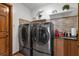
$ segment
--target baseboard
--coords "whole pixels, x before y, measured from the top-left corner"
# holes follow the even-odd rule
[[[20,52],[21,51],[18,51],[13,54],[11,55],[13,56]]]

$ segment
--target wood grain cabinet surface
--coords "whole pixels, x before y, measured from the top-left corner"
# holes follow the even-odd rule
[[[69,40],[64,40],[64,55],[67,56],[78,56],[78,47],[77,44],[78,46],[78,41],[76,39],[75,41],[73,40],[67,39]]]
[[[55,39],[54,42],[54,56],[78,56],[79,54],[79,48],[78,41],[76,40],[64,39],[63,40]]]

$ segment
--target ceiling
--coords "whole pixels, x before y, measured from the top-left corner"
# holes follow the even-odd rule
[[[53,3],[23,3],[24,6],[26,6],[31,10],[44,6],[52,4]]]

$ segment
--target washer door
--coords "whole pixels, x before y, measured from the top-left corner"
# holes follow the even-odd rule
[[[38,37],[39,35],[38,42],[39,45],[44,45],[48,43],[49,37],[49,33],[46,27],[44,27],[40,26],[39,29]]]
[[[27,26],[23,26],[22,31],[22,40],[23,42],[25,48],[28,43],[28,27]]]
[[[19,28],[19,40],[20,46],[24,47],[28,47],[27,46],[29,42],[28,41],[28,26],[22,25],[20,25]]]

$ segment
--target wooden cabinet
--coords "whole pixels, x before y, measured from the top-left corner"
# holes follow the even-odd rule
[[[59,40],[61,39],[55,39],[54,42],[54,55],[57,56],[78,56],[79,55],[79,51],[78,40],[65,39]]]
[[[62,39],[63,40],[57,39],[55,39],[54,42],[54,55],[57,56],[63,56],[64,55],[63,52],[64,48],[63,50],[64,47],[63,44],[64,46],[64,40]]]
[[[78,46],[78,41],[76,40],[66,39],[68,40],[64,40],[64,55],[67,56],[77,56],[78,54],[78,48],[77,44]]]

